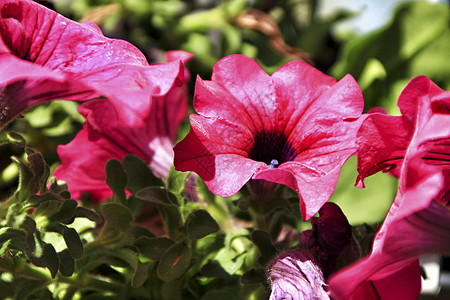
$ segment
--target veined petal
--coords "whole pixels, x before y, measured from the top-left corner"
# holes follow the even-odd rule
[[[133,125],[139,124],[149,112],[141,109],[153,95],[164,96],[173,86],[182,84],[184,69],[181,61],[175,61],[169,64],[149,66],[144,55],[135,47],[128,42],[104,37],[98,27],[91,23],[81,24],[68,19],[32,1],[20,0],[4,0],[0,4],[0,88],[2,92],[0,99],[0,112],[3,116],[0,125],[2,127],[20,112],[38,103],[57,98],[82,101],[102,96],[110,99],[127,123]],[[24,90],[16,96],[14,92],[20,89]]]
[[[316,213],[332,194],[341,168],[348,157],[354,154],[356,133],[362,121],[363,98],[360,88],[351,76],[347,76],[339,82],[302,62],[292,62],[282,67],[271,76],[265,73],[255,61],[242,55],[230,55],[217,62],[213,70],[212,81],[206,81],[198,78],[194,98],[194,107],[199,115],[191,117],[191,132],[174,148],[176,169],[182,171],[194,171],[204,180],[213,193],[222,196],[237,192],[250,178],[257,180],[261,179],[286,185],[295,190],[300,195],[303,218],[308,219]],[[231,158],[235,158],[239,163],[232,162]]]
[[[79,199],[83,192],[89,192],[94,201],[100,201],[111,196],[112,192],[106,184],[105,164],[109,160],[114,158],[121,160],[127,153],[124,149],[111,141],[86,123],[83,128],[69,144],[58,147],[58,154],[62,163],[55,171],[53,175],[57,178],[66,182],[73,199]]]
[[[218,61],[213,68],[212,81],[228,92],[232,97],[225,98],[220,96],[220,101],[225,107],[229,105],[235,106],[238,113],[234,118],[249,118],[252,125],[258,131],[269,128],[274,129],[277,124],[274,119],[274,115],[277,113],[278,107],[276,102],[277,96],[274,84],[270,76],[253,60],[243,55],[230,55]],[[194,105],[195,109],[199,108],[199,114],[208,115],[208,112],[214,111],[214,107],[210,108],[202,100],[202,104],[196,104],[194,99]],[[208,100],[208,103],[212,102]]]

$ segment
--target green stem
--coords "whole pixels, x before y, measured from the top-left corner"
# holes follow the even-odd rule
[[[207,201],[208,207],[208,211],[211,215],[218,223],[221,229],[226,233],[232,233],[236,230],[232,222],[233,218],[230,212],[226,203],[223,198],[216,196]]]

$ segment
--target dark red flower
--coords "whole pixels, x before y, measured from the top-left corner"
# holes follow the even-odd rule
[[[417,259],[421,255],[429,253],[450,253],[450,212],[449,208],[450,158],[450,92],[444,92],[425,77],[417,77],[410,82],[400,96],[399,105],[403,113],[403,117],[378,116],[374,115],[367,118],[359,133],[360,146],[369,150],[369,158],[363,160],[362,170],[370,170],[359,174],[361,178],[393,165],[400,176],[398,192],[382,226],[375,238],[370,256],[334,275],[330,282],[331,290],[336,299],[417,299],[420,291],[420,281],[421,273]],[[388,141],[397,142],[396,146],[385,149],[380,145],[380,138],[384,140],[381,145],[387,145]],[[385,131],[387,125],[380,122],[390,122],[389,131]],[[366,153],[361,149],[357,149],[360,156]],[[370,133],[365,139],[364,135],[366,130]]]
[[[352,228],[347,219],[338,205],[328,201],[319,211],[319,217],[313,217],[311,221],[312,229],[303,231],[301,236],[300,247],[313,255],[325,278],[328,278],[330,274],[334,273],[339,266],[346,265],[360,258],[360,251],[356,243],[352,237]]]
[[[135,123],[134,115],[141,112],[151,94],[166,94],[180,71],[180,62],[174,62],[163,70],[149,66],[145,57],[137,48],[125,41],[106,38],[94,23],[78,23],[68,19],[32,1],[22,0],[2,0],[0,4],[0,129],[17,115],[28,108],[39,103],[55,99],[61,99],[82,101],[102,96],[111,100],[130,125]]]
[[[191,130],[184,140],[174,147],[176,169],[182,171],[194,171],[202,178],[213,193],[220,196],[230,196],[239,191],[245,183],[252,179],[261,179],[289,186],[299,194],[303,219],[310,219],[329,198],[334,190],[341,167],[348,158],[355,153],[355,140],[363,105],[363,100],[360,88],[352,77],[348,75],[338,82],[305,63],[300,61],[294,61],[281,67],[271,76],[265,73],[255,61],[242,55],[232,55],[220,60],[214,67],[211,81],[197,80],[193,106],[199,115],[190,115]]]
[[[173,83],[168,89],[161,89],[159,94],[148,94],[147,101],[141,104],[139,112],[134,112],[132,122],[125,118],[130,113],[125,106],[120,112],[108,99],[100,99],[84,103],[79,106],[80,113],[87,119],[83,128],[69,144],[57,147],[62,164],[55,171],[54,176],[58,179],[63,180],[67,183],[73,198],[78,199],[84,191],[90,193],[95,201],[101,201],[111,196],[112,192],[105,182],[105,166],[108,160],[113,159],[121,160],[128,154],[134,154],[146,162],[155,175],[163,178],[167,176],[169,169],[173,162],[173,148],[176,138],[176,133],[179,125],[186,116],[187,110],[187,83],[189,79],[189,74],[178,74],[178,77],[171,77],[170,73],[171,65],[167,64],[151,65],[150,70],[156,71],[150,78],[161,77],[155,81],[168,80],[164,84]],[[167,54],[167,60],[189,60],[192,54],[182,51],[172,51]]]

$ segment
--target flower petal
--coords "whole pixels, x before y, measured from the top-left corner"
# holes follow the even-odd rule
[[[100,96],[107,97],[113,102],[128,124],[134,125],[143,122],[143,118],[135,117],[150,113],[141,109],[152,95],[164,95],[175,85],[180,85],[183,80],[183,66],[181,60],[160,66],[149,66],[144,55],[135,47],[126,41],[105,38],[97,26],[91,23],[81,24],[68,19],[32,1],[18,0],[5,0],[0,3],[0,51],[1,55],[0,66],[0,87],[2,93],[0,99],[0,112],[4,116],[0,123],[1,128],[18,113],[35,104],[57,98],[82,101]],[[21,88],[22,92],[16,96],[15,92]]]
[[[248,158],[248,154],[245,149],[250,147],[252,137],[247,133],[245,128],[240,127],[227,123],[223,120],[212,118],[208,118],[198,115],[190,115],[191,126],[191,130],[185,138],[174,147],[175,156],[174,161],[177,170],[182,171],[194,171],[203,179],[212,192],[220,196],[225,197],[233,195],[256,173],[261,169],[269,169],[265,163],[254,161]]]

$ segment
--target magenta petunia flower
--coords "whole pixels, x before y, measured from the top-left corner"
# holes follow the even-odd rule
[[[55,99],[61,99],[82,101],[102,96],[111,100],[128,124],[133,124],[142,119],[133,117],[137,113],[141,113],[150,96],[156,94],[165,95],[181,72],[182,66],[178,61],[162,67],[149,66],[145,57],[137,48],[125,41],[106,38],[94,23],[78,23],[68,19],[32,1],[22,0],[2,0],[0,4],[0,128],[2,128],[16,116],[28,108],[39,103]]]
[[[172,81],[173,86],[163,95],[149,95],[147,102],[143,103],[139,113],[135,113],[131,125],[125,118],[125,114],[121,114],[109,100],[101,99],[84,103],[79,106],[79,111],[86,119],[84,126],[73,140],[68,145],[58,146],[58,153],[62,163],[54,172],[55,177],[66,182],[73,198],[78,199],[83,192],[88,192],[95,201],[101,201],[111,196],[112,192],[105,182],[105,166],[108,160],[113,159],[121,160],[128,154],[134,154],[147,163],[155,175],[163,178],[167,176],[170,167],[173,163],[173,146],[176,140],[176,135],[179,124],[183,121],[187,113],[187,84],[189,80],[189,72],[179,76],[176,81]],[[191,58],[192,54],[182,51],[172,51],[167,53],[167,60],[180,60],[185,62]],[[164,71],[165,64],[152,66],[158,75]]]
[[[398,104],[402,116],[391,116],[381,113],[376,113],[370,114],[361,126],[357,138],[358,170],[359,174],[357,184],[363,188],[363,179],[380,171],[388,172],[397,177],[400,176],[402,162],[415,131],[432,131],[437,133],[443,129],[435,127],[436,122],[435,119],[440,118],[440,114],[435,115],[433,109],[438,109],[438,105],[445,96],[445,93],[430,80],[424,76],[420,76],[413,79],[404,90],[399,97]],[[418,124],[418,118],[424,118],[428,121],[422,121]],[[442,110],[450,109],[444,105],[440,105]]]
[[[298,299],[304,300],[325,299],[330,299],[326,290],[327,288],[321,269],[315,262],[314,258],[310,253],[300,250],[291,250],[279,256],[271,265],[268,269],[268,275],[272,290],[269,300]]]
[[[190,116],[191,129],[186,138],[176,145],[174,163],[178,171],[194,171],[203,179],[211,191],[217,195],[226,197],[234,194],[240,190],[247,181],[259,179],[288,186],[299,194],[303,219],[310,219],[329,198],[334,190],[341,167],[348,158],[355,153],[355,140],[363,105],[363,98],[360,88],[351,76],[347,75],[339,82],[301,61],[293,61],[281,67],[270,77],[255,61],[242,55],[231,55],[218,61],[214,67],[211,82],[197,78],[194,100],[194,107],[198,114]]]
[[[396,117],[371,115],[367,118],[359,133],[359,145],[358,154],[363,155],[368,148],[368,157],[362,160],[360,171],[361,179],[377,170],[383,170],[394,166],[400,176],[398,193],[380,230],[374,240],[372,252],[368,257],[334,275],[330,281],[331,290],[336,299],[417,299],[420,292],[420,282],[421,272],[416,257],[429,253],[450,253],[450,211],[449,207],[450,159],[450,92],[443,91],[425,77],[417,77],[411,81],[402,93],[398,103],[404,117]],[[388,144],[388,140],[396,142],[396,146],[383,148],[379,143],[382,136],[381,145]],[[391,125],[390,131],[386,132],[386,122]]]

